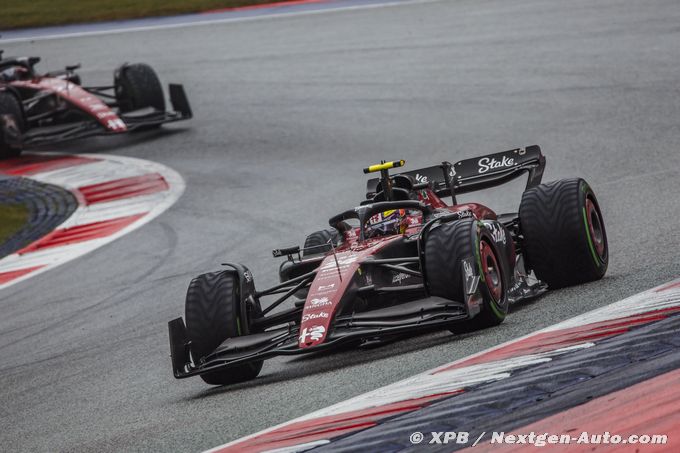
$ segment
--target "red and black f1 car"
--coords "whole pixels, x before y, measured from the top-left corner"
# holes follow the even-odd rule
[[[344,343],[365,344],[407,333],[433,329],[448,329],[461,332],[498,325],[504,320],[510,304],[542,294],[545,290],[593,281],[604,276],[608,263],[608,246],[602,215],[593,191],[583,179],[567,179],[541,185],[546,160],[538,145],[391,175],[389,169],[402,166],[405,161],[387,162],[366,168],[364,172],[381,172],[381,178],[368,180],[367,198],[361,205],[330,218],[330,228],[309,235],[304,246],[273,250],[274,257],[287,257],[280,267],[280,284],[265,290],[256,290],[251,272],[242,264],[227,264],[224,270],[201,275],[192,280],[186,298],[186,326],[181,317],[169,322],[172,365],[176,379],[200,374],[208,384],[228,384],[256,378],[266,358],[317,351]],[[529,174],[518,213],[498,215],[487,207],[476,203],[457,204],[456,195],[500,185],[524,174]],[[261,299],[269,295],[277,299],[263,309]],[[291,299],[291,308],[273,310]]]
[[[3,58],[0,49],[0,158],[18,156],[24,148],[99,135],[115,134],[159,126],[164,123],[192,118],[192,112],[182,85],[169,84],[170,98],[174,111],[166,111],[162,86],[154,70],[146,64],[124,64],[114,71],[114,83],[110,86],[82,87],[80,76],[74,72],[80,65],[68,66],[63,70],[39,74],[33,67],[40,61],[40,57],[15,57]]]

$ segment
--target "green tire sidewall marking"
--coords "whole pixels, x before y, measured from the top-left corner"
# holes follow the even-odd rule
[[[501,312],[497,304],[492,298],[491,304],[490,302],[489,306],[494,313],[497,318],[502,319],[505,317],[505,313]]]
[[[240,316],[237,316],[236,319],[237,334],[240,336],[242,335],[240,319]],[[241,292],[242,294],[241,288],[239,283],[236,288],[235,295],[238,299],[239,301],[241,298]]]
[[[482,282],[485,282],[485,278],[481,261],[480,248],[480,232],[479,228],[478,228],[475,240],[475,256],[480,274],[480,278]]]
[[[480,239],[481,233],[480,228],[477,232],[475,243],[475,255],[479,270],[480,274],[480,280],[486,284],[484,273],[481,261],[480,250]],[[495,301],[491,297],[491,301],[488,305],[497,318],[501,319],[505,319],[505,313],[499,310]],[[478,222],[478,226],[483,224],[482,222]]]
[[[598,256],[593,245],[587,218],[585,207],[583,207],[582,212],[585,228],[588,245],[596,265],[601,265],[601,260]]]
[[[586,235],[590,251],[597,266],[599,266],[604,262],[598,255],[595,250],[590,233],[590,229],[588,224],[587,215],[585,208],[585,200],[584,202],[584,206],[582,210],[582,213],[585,227]],[[583,182],[581,186],[581,190],[586,196],[587,201],[587,193],[590,188],[587,183]]]

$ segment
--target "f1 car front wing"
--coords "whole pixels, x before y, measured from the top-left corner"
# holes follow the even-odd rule
[[[337,319],[331,332],[323,344],[303,349],[298,347],[299,325],[292,324],[276,329],[240,337],[227,339],[212,353],[193,364],[190,358],[191,343],[188,338],[184,321],[180,317],[169,322],[169,329],[171,356],[174,376],[179,379],[232,367],[243,363],[262,360],[281,355],[292,355],[310,353],[329,349],[351,341],[379,339],[388,336],[447,327],[456,322],[469,320],[468,310],[465,304],[432,296],[406,304],[410,306],[408,312],[399,306],[359,313]]]

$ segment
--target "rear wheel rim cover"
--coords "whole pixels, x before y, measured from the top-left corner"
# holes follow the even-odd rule
[[[603,225],[599,213],[595,204],[590,197],[586,199],[586,215],[591,239],[596,252],[599,258],[604,261],[605,255],[605,239]]]
[[[496,303],[502,299],[503,284],[501,277],[501,272],[499,268],[497,259],[491,246],[487,242],[485,239],[480,242],[480,254],[482,270],[485,282],[490,294]]]

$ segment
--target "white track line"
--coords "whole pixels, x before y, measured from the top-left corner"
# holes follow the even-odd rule
[[[98,160],[90,163],[80,163],[71,167],[23,176],[42,182],[58,185],[74,193],[81,203],[83,198],[78,194],[77,189],[91,184],[117,180],[129,177],[156,173],[161,175],[168,185],[168,189],[151,194],[133,196],[108,202],[99,203],[88,206],[80,204],[72,215],[56,228],[61,229],[84,225],[136,215],[145,214],[130,224],[110,235],[72,244],[51,247],[22,254],[15,253],[0,260],[0,273],[16,271],[37,266],[43,267],[0,285],[0,290],[26,280],[86,254],[139,228],[159,215],[175,203],[184,192],[185,184],[181,176],[175,171],[161,164],[135,158],[118,156],[82,154],[80,156]]]
[[[553,357],[579,349],[592,347],[595,343],[585,342],[549,351],[512,357],[455,368],[451,367],[539,335],[645,313],[666,308],[680,306],[680,279],[678,279],[584,314],[575,317],[477,353],[369,392],[256,433],[208,450],[214,452],[261,437],[262,435],[296,423],[377,407],[430,395],[440,394],[462,389],[469,385],[505,379],[510,376],[513,370],[531,365],[550,361]],[[306,444],[293,445],[282,449],[288,452],[302,451],[329,442],[325,439]]]

